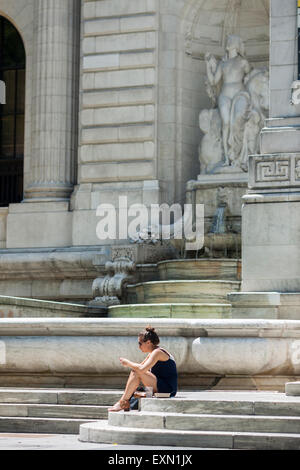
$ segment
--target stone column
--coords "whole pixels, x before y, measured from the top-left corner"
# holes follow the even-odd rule
[[[80,0],[35,0],[36,13],[33,92],[32,103],[32,133],[33,139],[30,167],[30,183],[25,189],[25,200],[56,200],[67,199],[72,191],[75,180],[75,156],[77,144],[77,110],[76,102],[78,98],[78,68],[80,19]]]

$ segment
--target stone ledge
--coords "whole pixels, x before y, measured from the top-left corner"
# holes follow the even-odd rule
[[[285,320],[296,320],[300,319],[300,293],[260,292],[242,292],[236,293],[234,292],[227,295],[228,300],[232,306],[232,318],[249,319],[259,318]]]
[[[45,300],[40,300],[27,298],[4,296],[0,296],[0,318],[23,317],[27,317],[31,318],[38,317],[95,317],[93,316],[100,317],[107,316],[107,308],[104,306],[96,306],[57,302],[53,302]]]
[[[174,355],[177,365],[180,383],[199,387],[200,383],[224,387],[224,378],[230,387],[235,383],[235,389],[249,384],[249,379],[253,378],[258,385],[251,384],[257,388],[259,386],[258,375],[263,386],[277,390],[281,390],[286,382],[299,379],[300,367],[295,358],[295,352],[300,336],[300,321],[234,320],[130,319],[81,319],[59,318],[31,319],[4,319],[0,321],[0,382],[7,385],[32,383],[72,383],[84,383],[86,387],[91,383],[119,383],[130,372],[120,364],[119,357],[124,355],[135,362],[141,362],[145,357],[137,348],[137,336],[149,323],[156,328],[161,339],[161,344]]]
[[[300,202],[300,192],[291,192],[290,193],[288,189],[284,189],[280,192],[278,192],[278,187],[275,191],[263,189],[259,190],[259,195],[257,190],[255,191],[249,190],[248,193],[241,197],[244,204],[258,204],[262,203],[264,204],[273,203]]]
[[[86,248],[79,247],[60,249],[53,248],[33,250],[4,250],[0,252],[0,280],[17,279],[36,279],[41,280],[42,278],[51,279],[51,278],[58,279],[84,279],[88,278],[93,279],[99,275],[99,272],[104,272],[104,266],[110,255],[109,248],[100,247]]]
[[[300,396],[300,382],[287,382],[285,386],[285,392],[287,396]]]
[[[158,331],[159,335],[167,337],[180,336],[185,338],[210,337],[286,338],[300,338],[300,320],[237,319],[158,319],[102,318],[97,319],[87,318],[23,318],[6,318],[0,320],[0,336],[105,336],[134,337],[150,323]]]

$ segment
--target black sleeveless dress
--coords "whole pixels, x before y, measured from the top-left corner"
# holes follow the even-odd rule
[[[159,349],[169,355],[169,359],[166,361],[159,361],[152,367],[150,371],[157,377],[157,391],[160,393],[170,393],[170,396],[173,397],[177,394],[177,383],[178,377],[176,365],[174,358],[166,351],[161,348]]]

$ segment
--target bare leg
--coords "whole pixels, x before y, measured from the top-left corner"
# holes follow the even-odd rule
[[[142,382],[144,386],[148,386],[152,387],[154,392],[157,392],[157,379],[155,375],[148,371],[143,373],[139,372],[131,371],[131,372],[128,379],[122,399],[127,400],[129,400],[132,395],[136,390],[138,387],[140,382]]]
[[[231,103],[231,99],[228,97],[221,94],[219,97],[218,102],[222,123],[222,135],[224,154],[225,160],[224,165],[228,165],[230,164],[229,157],[228,152],[229,154],[228,142],[230,127],[230,117]]]
[[[107,410],[110,411],[119,411],[122,409],[121,402],[126,405],[126,408],[129,408],[129,403],[128,401],[133,394],[136,390],[141,382],[142,382],[144,386],[149,386],[153,388],[153,392],[157,392],[157,379],[155,375],[150,372],[139,373],[134,371],[131,371],[123,394],[120,400],[112,407]]]
[[[225,164],[227,167],[230,163],[228,153],[229,155],[228,146],[229,128],[229,126],[225,125],[223,127],[223,142],[225,157]]]

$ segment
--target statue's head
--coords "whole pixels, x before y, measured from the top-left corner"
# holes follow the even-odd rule
[[[227,55],[230,51],[236,51],[237,55],[239,55],[243,57],[245,56],[245,50],[243,41],[241,37],[236,35],[229,35],[227,38],[226,47],[226,51]]]

